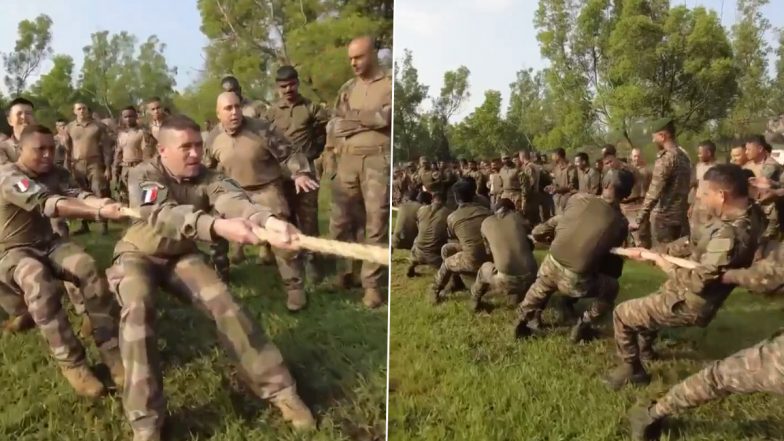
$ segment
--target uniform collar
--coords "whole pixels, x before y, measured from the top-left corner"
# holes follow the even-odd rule
[[[292,108],[301,105],[305,103],[305,99],[302,95],[298,95],[298,96],[294,103],[289,103],[286,99],[282,98],[277,101],[275,106],[281,109]]]
[[[86,127],[95,121],[93,119],[89,119],[82,122],[77,121],[79,120],[74,120],[74,123],[79,126],[82,127]]]

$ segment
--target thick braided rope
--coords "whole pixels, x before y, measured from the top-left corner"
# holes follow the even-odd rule
[[[308,236],[300,234],[294,239],[294,243],[298,246],[303,249],[320,253],[334,255],[351,259],[366,261],[386,266],[389,266],[389,253],[388,249],[380,246],[344,242],[317,237]],[[270,235],[268,231],[260,227],[254,227],[254,233],[260,239],[264,241],[268,241]],[[138,219],[142,217],[137,210],[129,208],[123,207],[121,211],[125,216]]]

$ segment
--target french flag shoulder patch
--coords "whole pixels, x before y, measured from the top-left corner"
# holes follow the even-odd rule
[[[154,204],[158,202],[161,196],[161,191],[164,187],[156,182],[145,182],[141,184],[142,198],[141,205],[149,205]]]
[[[31,187],[31,183],[29,179],[27,178],[22,178],[15,184],[15,188],[20,192],[23,193],[27,192],[30,188]]]

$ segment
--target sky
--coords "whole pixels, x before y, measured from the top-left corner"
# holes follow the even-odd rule
[[[395,0],[395,56],[399,59],[406,48],[411,49],[413,56],[413,64],[418,69],[420,81],[429,86],[431,95],[437,95],[441,88],[444,72],[465,65],[471,72],[469,78],[471,97],[456,116],[455,121],[465,117],[484,100],[484,92],[489,89],[500,90],[505,99],[504,104],[505,109],[509,93],[509,84],[515,80],[517,71],[527,68],[541,69],[547,65],[540,55],[533,19],[538,2],[534,0]],[[672,5],[685,4],[690,7],[701,5],[719,11],[724,3],[722,21],[728,29],[735,21],[736,0],[672,0]],[[773,0],[763,9],[773,27],[784,28],[784,0]],[[774,35],[770,34],[771,47],[775,47]]]
[[[53,33],[52,46],[55,54],[67,54],[74,58],[77,75],[83,60],[83,47],[90,44],[91,33],[104,30],[116,33],[127,31],[136,36],[139,44],[155,33],[166,46],[164,54],[170,67],[176,67],[178,72],[176,76],[177,89],[181,90],[195,80],[204,63],[202,52],[208,41],[200,31],[201,19],[195,0],[134,0],[130,1],[104,0],[2,0],[2,13],[0,17],[0,52],[6,53],[12,51],[17,37],[18,23],[26,18],[32,20],[40,14],[48,14],[53,22],[52,29]],[[38,75],[46,73],[52,64],[48,62],[42,66]],[[30,83],[36,80],[36,75]]]

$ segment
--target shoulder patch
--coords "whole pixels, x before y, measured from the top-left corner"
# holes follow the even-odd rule
[[[159,199],[160,192],[165,188],[162,184],[154,181],[145,181],[140,184],[142,192],[142,198],[141,205],[148,205],[156,203]]]
[[[22,178],[18,180],[14,186],[19,193],[24,193],[28,191],[31,187],[31,183],[29,179],[27,178]]]
[[[721,252],[726,252],[731,251],[733,246],[734,241],[732,238],[722,237],[714,238],[709,241],[706,247],[706,252],[712,252],[710,253]]]

